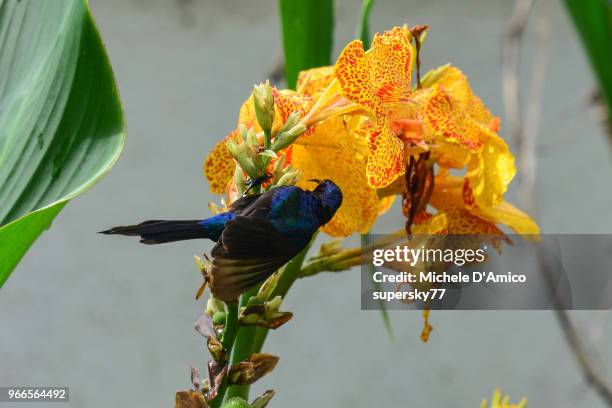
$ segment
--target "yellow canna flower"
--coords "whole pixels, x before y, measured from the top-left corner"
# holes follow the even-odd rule
[[[499,389],[496,389],[493,393],[490,406],[484,398],[481,403],[481,408],[525,408],[527,403],[527,398],[523,397],[518,404],[513,404],[509,402],[510,398],[508,395],[503,395]]]
[[[520,234],[540,234],[537,224],[527,215],[502,199],[515,173],[514,158],[504,140],[497,134],[500,122],[473,92],[464,73],[449,64],[428,72],[414,89],[411,85],[412,69],[417,58],[417,50],[424,38],[426,26],[414,28],[398,27],[374,37],[371,49],[366,52],[358,39],[346,45],[334,66],[315,68],[300,72],[296,91],[272,89],[275,108],[271,134],[274,138],[293,112],[307,131],[281,152],[283,162],[300,172],[299,185],[307,188],[305,180],[329,178],[338,184],[344,193],[344,202],[334,218],[323,230],[333,236],[347,236],[354,232],[367,232],[378,217],[391,206],[395,195],[402,194],[404,212],[408,219],[407,230],[414,224],[414,233],[489,234],[501,241],[508,239],[496,225],[504,225]],[[244,142],[236,129],[217,145],[205,161],[204,171],[214,193],[237,192],[233,180],[236,166],[226,146],[227,141]],[[240,110],[238,126],[253,130],[263,141],[263,133],[258,123],[251,95]],[[464,170],[464,177],[450,176],[449,168]],[[438,211],[434,215],[426,212],[428,203]],[[270,169],[276,164],[273,158],[269,163]]]

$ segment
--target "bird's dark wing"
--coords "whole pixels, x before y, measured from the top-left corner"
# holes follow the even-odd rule
[[[241,197],[232,203],[229,209],[229,211],[239,214],[260,198],[263,194],[252,194]]]
[[[304,248],[291,243],[273,227],[269,221],[263,218],[237,216],[234,220],[228,221],[219,241],[212,251],[213,261],[213,267],[211,273],[211,289],[215,296],[225,301],[230,301],[235,299],[242,293],[265,279],[299,253]]]

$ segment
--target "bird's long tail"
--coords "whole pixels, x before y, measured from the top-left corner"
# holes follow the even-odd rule
[[[207,238],[213,239],[211,232],[200,220],[179,221],[181,220],[150,220],[134,225],[114,227],[99,233],[106,234],[117,234],[131,236],[141,236],[140,242],[146,244],[158,244],[185,240]]]

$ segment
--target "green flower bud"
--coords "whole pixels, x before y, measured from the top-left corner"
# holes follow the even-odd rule
[[[221,406],[221,408],[252,408],[252,407],[247,401],[240,397],[232,397]]]
[[[274,397],[275,393],[273,390],[267,390],[263,395],[255,399],[252,403],[253,408],[265,408],[271,399]]]
[[[254,86],[253,95],[254,105],[256,117],[259,124],[264,131],[269,133],[272,127],[274,116],[274,99],[272,93],[272,89],[268,80],[265,83]]]
[[[258,173],[257,167],[254,162],[248,151],[247,147],[248,141],[246,143],[238,144],[234,140],[229,140],[226,144],[227,148],[243,170],[251,177],[257,177]]]
[[[278,180],[282,175],[285,168],[286,161],[286,157],[285,155],[281,155],[277,161],[275,162],[273,174],[274,178]]]
[[[300,173],[299,170],[294,170],[286,172],[276,183],[276,186],[290,185],[294,185],[296,183]]]
[[[306,131],[307,127],[303,122],[299,122],[289,130],[280,133],[276,136],[273,144],[271,149],[277,152],[287,147],[293,143],[300,135]]]
[[[281,133],[287,131],[291,129],[299,123],[300,119],[300,115],[298,111],[293,111],[288,117],[284,124],[279,131],[279,133]]]

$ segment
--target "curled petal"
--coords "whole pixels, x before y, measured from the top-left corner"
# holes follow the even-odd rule
[[[262,353],[255,353],[250,356],[249,359],[238,363],[231,366],[228,372],[229,381],[231,384],[244,385],[250,385],[268,373],[272,371],[278,362],[279,358],[270,354]]]
[[[198,391],[190,390],[185,391],[180,391],[176,393],[175,398],[175,408],[208,408],[206,401],[202,393]]]
[[[502,200],[508,186],[515,174],[514,157],[503,139],[490,131],[486,138],[485,144],[479,154],[473,156],[468,166],[467,178],[468,178],[477,204],[481,207],[493,207],[498,205]]]

